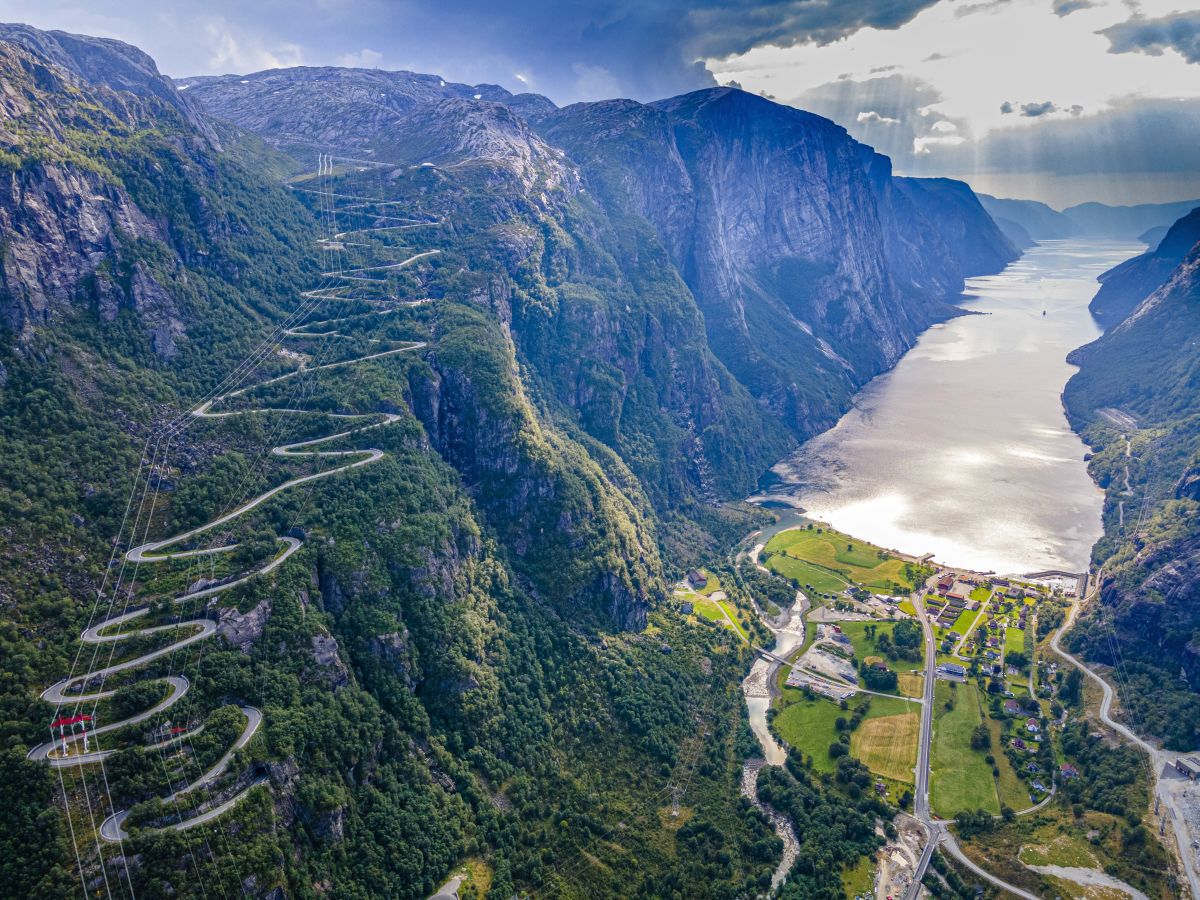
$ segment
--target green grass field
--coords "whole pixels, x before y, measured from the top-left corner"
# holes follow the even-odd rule
[[[977,687],[970,684],[959,684],[955,690],[948,682],[939,681],[935,688],[934,735],[931,758],[932,773],[931,804],[935,813],[945,818],[952,817],[962,810],[984,809],[994,814],[999,812],[999,804],[990,767],[984,759],[985,753],[970,749],[971,734],[982,721]],[[954,710],[946,711],[945,702],[954,697]]]
[[[900,780],[911,782],[916,750],[917,725],[898,720],[911,718],[915,724],[919,721],[919,706],[900,699],[861,695],[850,700],[848,709],[844,711],[834,702],[821,698],[807,700],[797,691],[798,700],[783,707],[774,720],[774,727],[788,744],[813,758],[814,770],[833,773],[837,762],[827,754],[829,745],[837,740],[838,733],[834,723],[839,716],[849,719],[855,710],[869,700],[870,709],[852,738],[852,753],[856,739],[861,750],[871,758],[858,757],[877,774],[892,777],[897,770],[902,774]],[[869,723],[877,719],[897,720],[868,728]],[[880,735],[892,735],[891,745],[883,747]],[[906,730],[911,730],[911,738],[904,744]],[[911,757],[905,772],[902,762]],[[873,763],[887,770],[876,770]]]
[[[808,567],[792,571],[808,572],[815,568],[838,575],[872,590],[890,591],[894,582],[906,589],[912,589],[904,574],[904,562],[898,559],[880,559],[881,548],[829,529],[806,528],[781,531],[769,541],[765,549],[768,559],[767,565],[788,577],[798,578],[803,584],[809,582],[808,576],[792,575],[783,568],[774,568],[770,562],[784,556],[783,566],[787,560],[809,563]],[[822,590],[816,581],[811,581],[815,589]]]
[[[868,855],[860,858],[854,866],[843,869],[842,880],[843,891],[846,898],[853,898],[861,896],[869,896],[873,894],[876,869],[874,857]]]
[[[971,600],[982,603],[990,598],[991,594],[991,590],[985,587],[977,586],[971,590],[969,597]]]
[[[1025,648],[1025,630],[1009,627],[1005,629],[1004,651],[1006,654],[1014,652],[1024,652]]]
[[[780,553],[767,557],[765,565],[770,570],[803,586],[811,586],[814,591],[822,593],[837,593],[849,586],[849,581],[840,575],[818,566]]]
[[[971,611],[965,610],[958,615],[950,629],[957,632],[961,637],[965,637],[968,631],[978,616],[982,614],[982,610]]]
[[[1017,775],[1007,757],[1001,749],[1000,737],[1002,730],[1002,721],[987,719],[992,740],[993,755],[1000,773],[996,786],[999,796],[999,802],[1017,811],[1023,810],[1031,805],[1029,790]]]

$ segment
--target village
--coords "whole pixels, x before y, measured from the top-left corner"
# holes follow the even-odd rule
[[[1038,811],[1081,772],[1078,762],[1063,750],[1062,733],[1070,718],[1065,693],[1072,669],[1051,652],[1046,643],[1086,588],[1086,577],[1057,572],[1004,576],[936,565],[930,556],[912,557],[860,542],[817,521],[775,532],[744,552],[743,564],[786,579],[796,591],[796,606],[804,622],[778,656],[757,646],[761,606],[751,598],[748,608],[709,570],[691,570],[675,591],[681,614],[732,630],[762,653],[751,678],[754,696],[768,695],[765,726],[771,738],[817,772],[835,774],[843,757],[853,758],[870,770],[878,796],[915,815],[923,705],[933,706],[926,781],[930,821],[951,821],[968,813],[1004,819]],[[905,896],[921,863],[916,831],[901,829],[900,836],[882,848],[872,872],[872,890],[847,896]],[[918,606],[927,618],[935,642],[932,690],[927,690],[923,632]],[[1179,759],[1180,779],[1200,776],[1200,758]]]

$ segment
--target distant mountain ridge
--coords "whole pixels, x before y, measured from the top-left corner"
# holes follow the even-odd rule
[[[999,198],[983,193],[977,193],[980,203],[999,222],[1012,223],[1019,227],[1030,240],[1053,240],[1069,238],[1080,234],[1082,229],[1066,215],[1039,201]]]
[[[979,192],[978,199],[1001,227],[1008,227],[1017,244],[1022,231],[1033,241],[1064,239],[1077,236],[1097,237],[1118,240],[1143,240],[1151,244],[1156,236],[1154,229],[1162,229],[1161,234],[1183,215],[1200,204],[1200,200],[1121,206],[1114,206],[1096,202],[1083,203],[1058,211],[1043,202],[1023,199],[999,198]]]
[[[1200,199],[1165,203],[1142,204],[1127,206],[1112,206],[1095,202],[1084,203],[1064,209],[1062,214],[1078,224],[1086,235],[1121,240],[1136,240],[1148,229],[1158,226],[1169,225],[1200,204]]]

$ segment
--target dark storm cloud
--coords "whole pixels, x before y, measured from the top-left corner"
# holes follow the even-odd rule
[[[1020,112],[1021,116],[1033,118],[1038,117],[1057,111],[1057,105],[1050,101],[1021,103]]]
[[[471,83],[494,82],[519,91],[525,86],[561,102],[616,96],[655,99],[716,83],[700,59],[738,54],[762,45],[829,44],[865,28],[896,29],[938,0],[612,0],[604,3],[581,0],[457,0],[448,4],[423,0],[210,0],[202,5],[190,0],[94,0],[82,8],[77,0],[42,0],[35,10],[28,0],[0,0],[0,18],[29,21],[36,26],[98,33],[136,43],[156,58],[162,70],[174,76],[248,70],[301,60],[308,64],[360,63],[428,72]]]
[[[1099,32],[1109,38],[1111,53],[1140,52],[1155,56],[1161,55],[1167,49],[1176,50],[1188,63],[1200,63],[1200,10],[1170,14],[1159,18],[1136,17],[1126,22],[1111,26]]]

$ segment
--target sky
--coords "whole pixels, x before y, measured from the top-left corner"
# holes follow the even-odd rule
[[[40,0],[0,0],[0,19],[121,39],[143,48],[169,76],[239,73],[290,65],[347,65],[428,72],[466,83],[493,82],[512,90],[541,92],[559,104],[621,96],[646,101],[727,82],[830,117],[893,159],[897,173],[963,177],[980,191],[1045,200],[1058,208],[1088,199],[1123,203],[1200,198],[1200,11],[1197,0],[614,0],[601,3],[576,0],[253,0]]]

